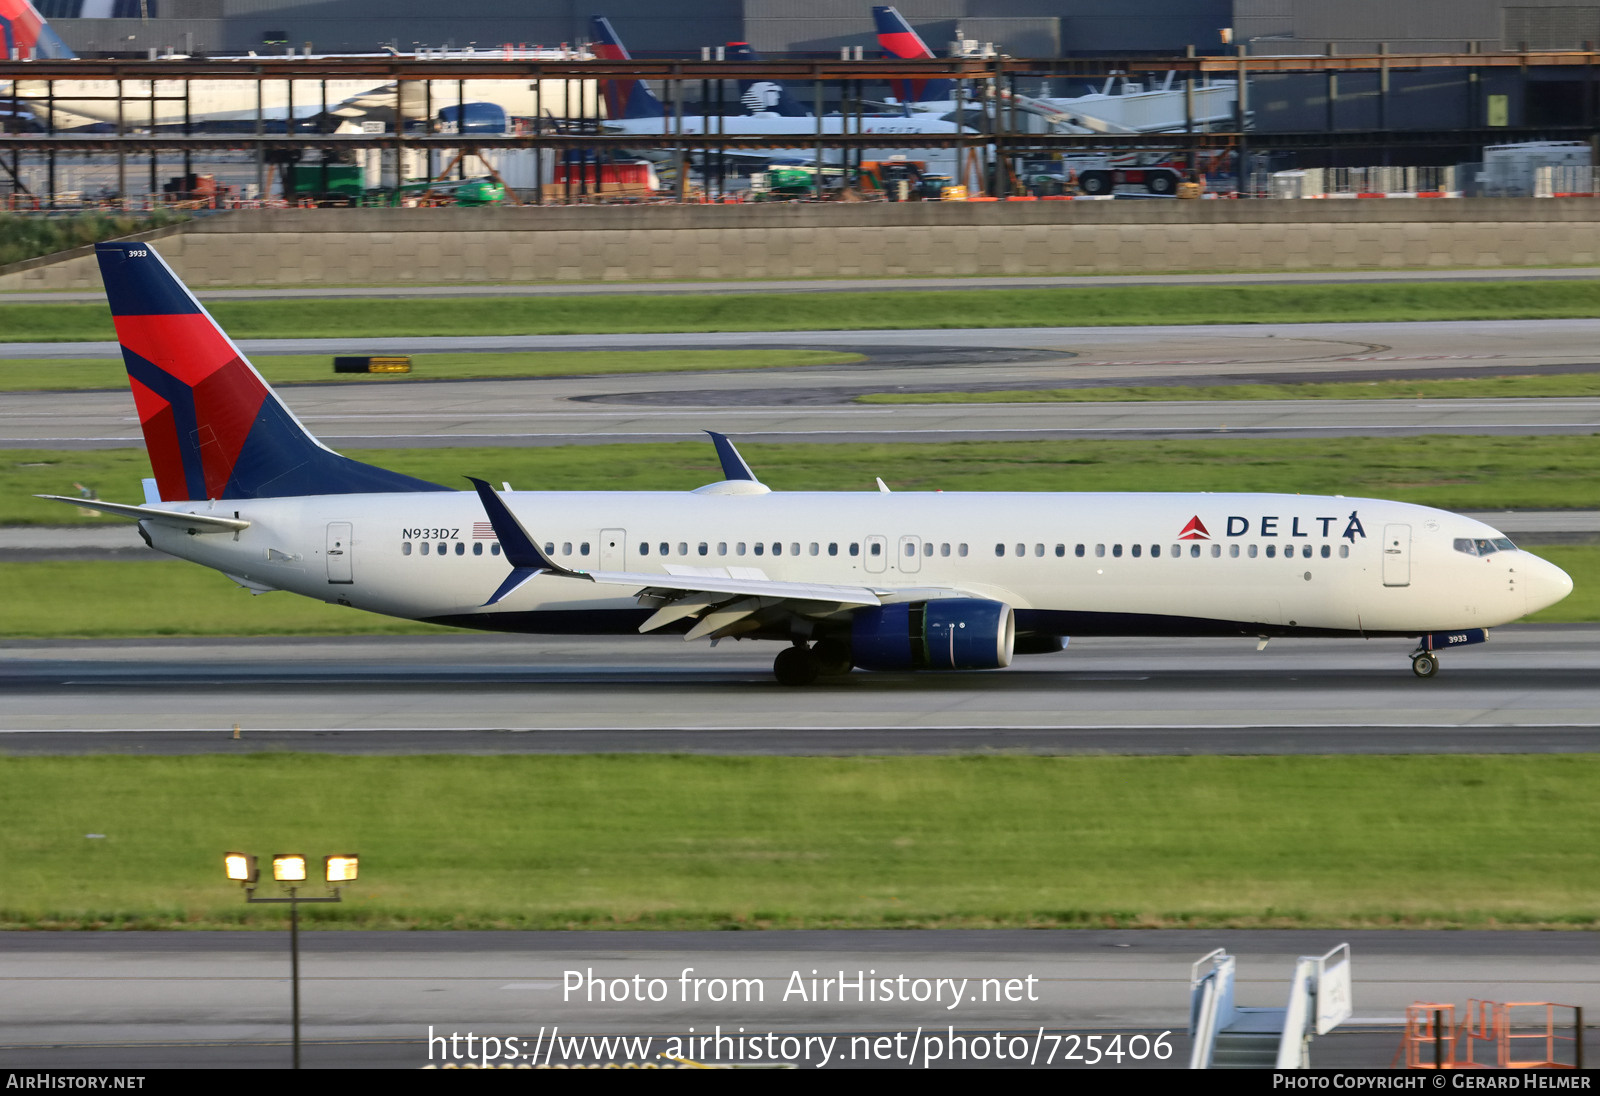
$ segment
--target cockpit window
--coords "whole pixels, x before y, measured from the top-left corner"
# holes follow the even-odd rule
[[[1487,556],[1499,551],[1515,550],[1515,544],[1508,538],[1501,537],[1492,539],[1478,538],[1456,538],[1453,542],[1453,546],[1456,551],[1475,556]]]

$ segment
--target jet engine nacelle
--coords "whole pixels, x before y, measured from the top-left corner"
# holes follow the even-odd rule
[[[486,102],[467,102],[463,104],[442,107],[438,112],[438,119],[445,132],[488,134],[500,135],[509,132],[509,123],[505,110],[497,104]]]
[[[851,659],[856,666],[870,670],[951,670],[1004,668],[1010,664],[1015,644],[1014,614],[1010,606],[997,601],[966,598],[948,598],[921,602],[892,604],[857,611],[852,620]]]

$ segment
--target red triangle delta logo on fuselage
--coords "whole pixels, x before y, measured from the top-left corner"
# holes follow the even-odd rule
[[[1183,529],[1178,539],[1183,540],[1199,540],[1210,539],[1209,533],[1197,514],[1187,524]]]

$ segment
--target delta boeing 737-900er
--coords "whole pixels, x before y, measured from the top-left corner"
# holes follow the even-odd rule
[[[336,455],[308,433],[151,246],[142,243],[98,244],[99,261],[153,470],[143,506],[61,498],[135,520],[151,548],[221,571],[252,591],[283,590],[354,608],[426,622],[513,633],[616,635],[675,633],[685,638],[770,640],[783,645],[773,668],[780,682],[799,685],[856,668],[884,671],[984,670],[1006,667],[1016,654],[1059,651],[1069,635],[1410,638],[1418,677],[1437,673],[1437,650],[1486,640],[1487,630],[1558,602],[1572,590],[1570,577],[1479,521],[1433,508],[1373,499],[1284,494],[1140,493],[776,492],[762,485],[726,437],[712,433],[725,479],[683,492],[496,491],[481,479],[458,491]]]

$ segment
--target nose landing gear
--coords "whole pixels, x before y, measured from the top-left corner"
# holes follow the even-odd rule
[[[1429,679],[1435,677],[1439,671],[1439,662],[1437,654],[1428,650],[1421,650],[1414,653],[1412,659],[1412,669],[1415,676],[1421,679]]]

